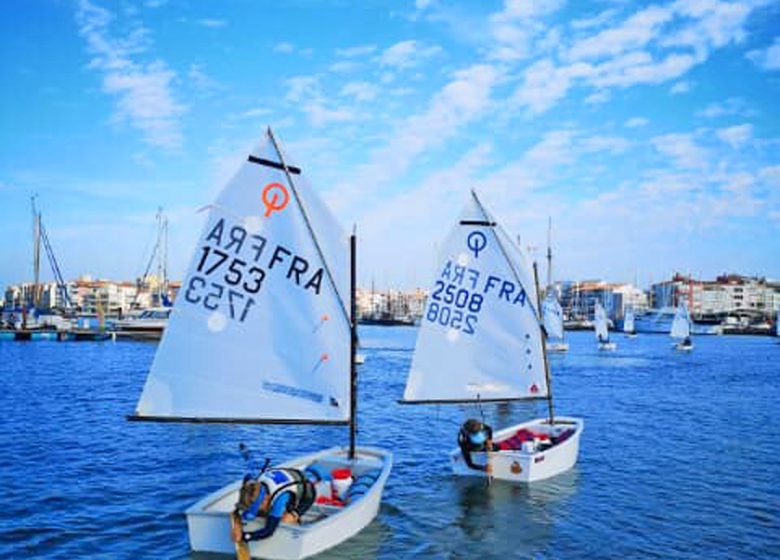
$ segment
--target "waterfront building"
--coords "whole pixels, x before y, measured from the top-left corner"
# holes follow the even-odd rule
[[[356,303],[359,319],[366,321],[394,321],[417,322],[422,315],[424,310],[427,292],[419,288],[411,291],[391,290],[377,291],[373,288],[370,290],[358,289],[356,293]]]
[[[556,283],[555,288],[559,295],[566,319],[586,319],[594,316],[596,302],[602,305],[611,319],[622,319],[626,308],[630,307],[640,311],[648,308],[648,296],[643,290],[629,283],[611,283],[601,280],[588,280],[580,282],[567,281]]]
[[[657,309],[676,307],[680,301],[685,301],[693,317],[698,320],[720,320],[729,315],[757,319],[774,315],[780,307],[780,282],[769,281],[760,277],[751,277],[734,274],[724,274],[713,280],[699,280],[676,273],[671,279],[653,284],[651,290],[653,307]]]

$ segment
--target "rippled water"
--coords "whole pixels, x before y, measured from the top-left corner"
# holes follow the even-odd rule
[[[698,337],[692,355],[673,352],[669,337],[645,335],[631,341],[619,337],[615,354],[597,353],[591,333],[571,333],[569,355],[552,356],[557,412],[586,418],[577,468],[552,480],[523,487],[498,482],[487,488],[481,480],[455,480],[449,473],[445,453],[454,446],[458,424],[468,415],[478,414],[476,407],[399,405],[416,333],[415,329],[374,327],[361,330],[366,363],[360,370],[360,444],[392,448],[395,462],[378,519],[359,536],[324,554],[321,558],[638,558],[780,558],[780,430],[773,421],[780,408],[780,344],[773,339],[752,337]],[[347,440],[347,428],[325,427],[158,425],[125,421],[139,395],[156,346],[143,343],[0,342],[0,486],[0,558],[216,558],[189,552],[184,509],[205,494],[242,475],[243,464],[236,451],[241,440],[277,461]],[[542,403],[484,406],[486,421],[500,427],[544,414]]]

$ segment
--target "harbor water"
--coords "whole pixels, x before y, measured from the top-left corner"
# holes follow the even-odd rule
[[[396,460],[378,517],[362,534],[323,554],[320,558],[754,558],[780,558],[780,431],[774,421],[780,409],[780,343],[771,337],[697,337],[692,354],[675,352],[667,335],[641,335],[633,341],[616,334],[617,352],[600,354],[591,332],[569,333],[569,354],[551,356],[556,412],[586,419],[578,464],[570,473],[526,487],[497,482],[488,487],[483,479],[456,480],[450,473],[446,453],[455,446],[457,427],[466,417],[482,415],[496,429],[547,413],[545,403],[473,406],[399,405],[417,332],[413,327],[362,327],[361,350],[367,360],[359,370],[359,444],[393,449]],[[0,558],[169,558],[192,559],[220,558],[190,552],[183,511],[199,498],[244,474],[238,444],[244,441],[258,456],[280,461],[347,441],[349,431],[342,427],[182,425],[129,422],[157,346],[149,342],[0,342],[0,450]]]

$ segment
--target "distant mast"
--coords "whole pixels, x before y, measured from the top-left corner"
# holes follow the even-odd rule
[[[33,265],[34,279],[31,302],[33,307],[37,308],[40,304],[40,257],[41,235],[41,216],[36,207],[35,202],[35,194],[31,198],[33,225]]]
[[[157,283],[158,305],[163,305],[167,299],[168,293],[167,263],[168,243],[168,219],[163,213],[163,208],[159,206],[157,216],[158,242],[157,277],[158,285]]]
[[[547,247],[547,289],[548,291],[552,289],[552,262],[551,239],[551,217],[548,217]]]

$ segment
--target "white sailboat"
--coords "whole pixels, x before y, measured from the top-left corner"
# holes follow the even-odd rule
[[[617,344],[609,340],[608,322],[606,312],[601,303],[597,301],[595,304],[594,319],[594,329],[598,344],[599,350],[606,351],[613,351],[617,349]]]
[[[552,283],[552,261],[551,238],[551,217],[548,220],[548,242],[547,259],[548,263],[547,274],[547,293],[542,304],[543,323],[547,336],[546,346],[548,352],[565,352],[569,350],[569,345],[564,339],[564,332],[563,311],[559,302]]]
[[[680,300],[672,324],[669,335],[673,338],[680,339],[680,341],[674,344],[674,349],[682,351],[692,351],[693,345],[691,338],[691,321],[687,306],[684,301]]]
[[[565,352],[569,350],[569,345],[564,339],[563,311],[559,302],[554,293],[550,290],[542,303],[543,323],[548,336],[546,344],[548,352]]]
[[[248,158],[220,194],[210,211],[132,419],[171,422],[338,424],[350,425],[350,444],[290,460],[277,466],[299,468],[315,465],[325,469],[350,468],[353,476],[369,483],[343,506],[315,504],[298,524],[281,523],[271,538],[249,542],[251,557],[275,559],[299,559],[316,554],[355,535],[375,518],[392,464],[392,453],[379,449],[355,447],[356,383],[355,354],[356,340],[354,235],[348,240],[331,213],[306,182],[299,168],[287,165],[270,128],[265,139]],[[203,498],[186,511],[191,549],[204,552],[233,553],[237,546],[231,539],[231,518],[241,484],[240,479]],[[253,521],[244,526],[246,531],[259,530],[263,522]]]
[[[475,463],[485,466],[489,461],[493,477],[514,482],[530,482],[551,477],[570,469],[577,461],[580,437],[584,426],[582,419],[554,416],[549,371],[546,356],[535,273],[522,249],[515,244],[485,209],[473,191],[467,205],[442,246],[433,288],[427,301],[402,402],[408,404],[501,402],[517,400],[546,399],[549,406],[549,416],[502,429],[493,435],[494,443],[507,446],[499,451],[472,453]],[[484,472],[468,468],[459,449],[449,453],[453,473],[460,475],[484,476]],[[534,435],[534,439],[523,446],[513,447],[508,443],[521,432]]]
[[[623,324],[623,331],[625,335],[629,338],[635,338],[637,334],[635,326],[635,318],[633,308],[628,307],[625,312]]]
[[[776,312],[775,327],[775,337],[780,337],[780,310],[779,308]]]

